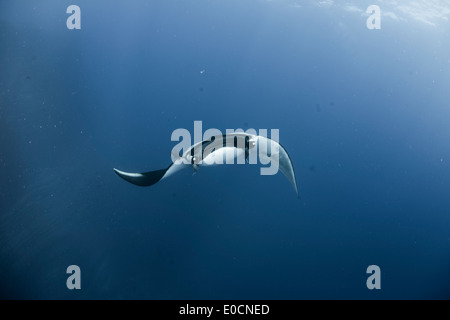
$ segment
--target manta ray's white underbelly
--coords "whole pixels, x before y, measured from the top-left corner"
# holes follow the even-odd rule
[[[205,166],[209,166],[217,164],[231,164],[236,162],[235,158],[239,157],[244,160],[244,150],[240,148],[230,147],[224,147],[216,150],[209,154],[205,156],[205,157],[200,165]]]

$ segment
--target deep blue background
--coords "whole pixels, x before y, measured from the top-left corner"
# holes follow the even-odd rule
[[[299,8],[294,1],[61,1],[20,1],[3,1],[0,5],[0,298],[65,299],[89,298],[204,299],[397,298],[450,298],[450,101],[450,27],[444,18],[432,25],[412,18],[397,21],[384,16],[381,30],[367,30],[365,16],[335,5],[317,5],[315,1],[302,1]],[[179,127],[193,130],[193,120],[202,120],[204,128],[279,128],[281,143],[288,149],[296,170],[301,197],[299,201],[284,176],[260,176],[258,166],[229,166],[201,169],[196,176],[188,169],[150,188],[137,188],[116,177],[113,166],[126,171],[145,171],[163,168],[170,164],[171,132]],[[366,287],[366,268],[373,263],[382,269],[382,291],[369,291]],[[66,287],[66,267],[72,264],[81,266],[82,291],[69,291]],[[82,30],[66,29],[66,9],[72,3],[82,7]],[[357,3],[364,11],[371,1]]]

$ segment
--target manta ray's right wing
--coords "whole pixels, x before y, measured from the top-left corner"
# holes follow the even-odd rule
[[[293,187],[298,197],[298,190],[297,186],[295,173],[292,162],[285,148],[276,141],[262,136],[257,136],[258,144],[258,151],[260,160],[269,161],[276,161],[276,156],[278,156],[278,168],[284,175],[289,181]]]
[[[294,188],[297,195],[297,197],[299,197],[295,173],[292,162],[289,156],[289,155],[282,145],[279,144],[279,167],[280,171],[284,174]]]

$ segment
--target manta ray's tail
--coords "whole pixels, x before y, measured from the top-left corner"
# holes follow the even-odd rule
[[[125,172],[115,169],[114,168],[115,173],[125,180],[135,185],[144,187],[153,185],[160,181],[164,176],[170,167],[170,166],[166,169],[157,170],[143,173],[129,173]]]

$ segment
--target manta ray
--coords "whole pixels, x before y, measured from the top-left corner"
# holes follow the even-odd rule
[[[298,197],[298,191],[295,174],[292,162],[285,148],[274,140],[263,136],[246,133],[232,133],[213,136],[191,146],[180,155],[175,156],[175,159],[167,168],[158,170],[141,173],[128,173],[114,168],[115,173],[125,180],[137,186],[151,186],[185,168],[192,167],[196,173],[199,167],[205,167],[228,163],[234,163],[234,159],[243,160],[248,164],[250,159],[255,159],[259,156],[260,161],[275,163],[278,167],[276,171],[280,170],[286,177],[293,187]]]

